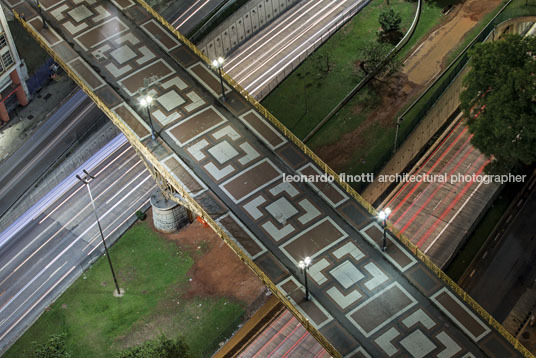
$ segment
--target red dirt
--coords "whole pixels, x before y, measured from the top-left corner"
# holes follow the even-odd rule
[[[160,234],[173,241],[184,250],[191,252],[195,262],[187,275],[192,278],[188,292],[183,296],[187,298],[196,297],[229,297],[243,302],[248,306],[255,302],[266,290],[263,284],[257,277],[222,240],[210,227],[205,228],[200,222],[195,221],[177,232],[170,234]],[[152,222],[152,211],[148,210],[147,220],[153,229]]]
[[[461,4],[457,5],[443,22],[426,37],[407,58],[401,73],[391,77],[388,82],[381,90],[382,95],[381,103],[358,128],[344,135],[335,143],[316,148],[315,152],[336,171],[345,170],[353,156],[358,155],[360,149],[365,147],[372,140],[364,135],[370,127],[378,124],[385,128],[395,127],[395,115],[442,71],[447,55],[460,43],[466,33],[472,28],[488,13],[500,4],[502,0],[468,0]],[[353,111],[361,111],[357,106]]]

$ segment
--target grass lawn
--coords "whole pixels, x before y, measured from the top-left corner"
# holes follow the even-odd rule
[[[273,91],[261,103],[300,138],[304,137],[363,77],[362,71],[358,69],[357,63],[360,59],[360,51],[370,42],[376,40],[379,27],[378,17],[381,11],[387,7],[383,0],[373,0],[348,23],[344,26],[307,59]],[[405,0],[391,0],[391,6],[402,15],[402,29],[407,29],[411,23],[416,9],[416,4]]]
[[[376,33],[379,29],[378,18],[379,14],[386,6],[384,0],[374,0],[305,61],[261,103],[301,139],[362,79],[362,72],[356,68],[360,58],[359,51],[366,43],[376,40]],[[366,123],[365,119],[380,103],[377,93],[377,85],[369,84],[361,91],[307,143],[314,151],[320,147],[340,142],[343,135],[359,128],[359,148],[351,154],[351,159],[339,171],[349,174],[358,174],[378,171],[391,156],[396,126],[394,121],[387,123]],[[398,56],[403,60],[417,43],[436,26],[440,23],[443,17],[441,12],[448,4],[458,4],[459,0],[424,1],[420,20],[414,35]],[[416,7],[415,3],[400,0],[390,2],[392,7],[403,15],[402,30],[406,30],[412,21]],[[467,41],[479,31],[498,10],[484,17],[476,28],[466,37]],[[400,138],[404,138],[411,129],[412,120],[405,120],[401,126]],[[329,53],[330,71],[326,71],[327,54]],[[455,51],[454,56],[462,50],[465,44],[461,44]],[[360,183],[353,183],[354,188],[360,190]]]
[[[151,230],[147,223],[141,222],[132,227],[111,249],[110,253],[120,286],[127,291],[122,299],[113,297],[113,283],[106,258],[102,257],[62,295],[10,349],[4,357],[24,357],[34,350],[35,343],[44,343],[51,334],[66,333],[67,346],[73,357],[110,357],[129,346],[136,345],[164,333],[170,338],[183,335],[192,352],[199,357],[210,356],[224,336],[229,336],[236,328],[244,313],[244,305],[224,298],[183,298],[188,286],[187,272],[194,263],[195,255],[181,250],[175,243],[166,240]]]

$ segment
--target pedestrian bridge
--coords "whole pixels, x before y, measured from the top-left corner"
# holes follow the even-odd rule
[[[24,26],[122,131],[140,155],[163,190],[204,219],[334,357],[432,356],[443,357],[499,357],[531,355],[488,314],[406,239],[389,234],[387,251],[381,252],[382,229],[373,208],[345,183],[289,183],[282,180],[283,175],[335,173],[230,78],[224,74],[225,101],[220,96],[222,88],[217,73],[207,65],[208,59],[141,0],[40,0],[42,12],[48,24],[46,29],[34,3],[21,0],[4,0]],[[297,263],[307,256],[313,258],[309,273],[310,300],[305,300],[304,276]],[[140,98],[148,93],[154,100],[148,108],[139,107]],[[148,111],[153,121],[157,139],[152,139]]]

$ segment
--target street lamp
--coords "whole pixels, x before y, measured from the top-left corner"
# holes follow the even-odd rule
[[[143,95],[139,101],[139,102],[141,106],[146,108],[150,126],[152,139],[154,140],[156,139],[155,134],[154,128],[152,120],[150,108],[152,101],[152,97],[149,95]]]
[[[84,179],[77,174],[76,176],[86,187],[88,191],[90,199],[96,219],[98,226],[103,245],[105,250],[105,254],[109,263],[109,264],[115,285],[117,294],[118,297],[122,296],[123,291],[119,287],[118,283],[113,267],[104,236],[102,230],[99,218],[97,212],[93,197],[91,192],[89,182],[96,178],[92,176],[84,169],[83,171],[85,174]]]
[[[36,0],[36,6],[37,6],[40,17],[42,18],[43,26],[44,29],[48,29],[48,26],[42,13],[42,9],[39,0]]]
[[[222,101],[225,101],[225,91],[224,87],[222,71],[224,62],[224,59],[221,57],[216,58],[218,59],[213,60],[212,64],[214,68],[216,68],[218,71],[220,79],[222,95]]]
[[[302,269],[304,276],[305,288],[306,292],[305,295],[305,299],[308,300],[310,299],[309,294],[308,284],[307,275],[307,270],[311,264],[312,261],[310,257],[305,257],[303,261],[302,259],[298,264],[301,269]]]
[[[387,224],[387,219],[391,212],[391,208],[384,208],[386,209],[380,211],[378,215],[378,219],[382,220],[383,232],[383,236],[382,251],[385,251],[387,246],[386,228]]]

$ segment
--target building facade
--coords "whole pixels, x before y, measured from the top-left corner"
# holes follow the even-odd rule
[[[28,105],[28,90],[25,81],[28,75],[25,66],[20,59],[3,10],[0,6],[0,121],[5,122],[10,121],[7,104],[10,102],[24,106]]]

